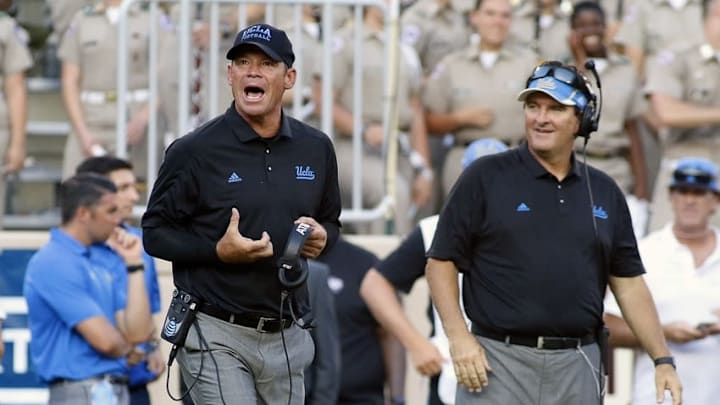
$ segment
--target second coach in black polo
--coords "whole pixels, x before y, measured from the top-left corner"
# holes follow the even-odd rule
[[[143,220],[145,247],[150,254],[173,262],[174,285],[201,300],[197,321],[202,337],[192,327],[184,347],[178,353],[178,361],[188,387],[200,375],[191,395],[197,404],[245,403],[286,404],[290,394],[294,404],[304,403],[303,371],[313,358],[314,348],[309,332],[294,325],[287,317],[279,320],[281,291],[276,264],[294,222],[304,222],[315,228],[302,251],[303,256],[314,258],[335,241],[339,231],[340,202],[336,158],[330,139],[324,134],[284,114],[281,105],[283,93],[293,87],[296,78],[292,46],[285,33],[269,25],[256,24],[240,32],[228,54],[228,78],[235,101],[226,112],[173,143],[168,149]],[[302,286],[292,305],[297,312],[306,307],[306,286]],[[206,352],[199,342],[204,338],[210,344]]]

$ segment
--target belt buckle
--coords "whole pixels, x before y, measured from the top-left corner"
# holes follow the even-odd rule
[[[267,332],[264,328],[265,323],[271,321],[275,319],[273,318],[260,317],[256,329],[257,332],[262,333],[267,333]]]
[[[536,348],[542,350],[544,347],[544,338],[543,336],[539,336],[537,340],[537,343]]]

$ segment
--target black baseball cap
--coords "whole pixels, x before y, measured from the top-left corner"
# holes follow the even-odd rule
[[[226,56],[228,60],[233,60],[243,48],[249,45],[255,46],[261,50],[272,59],[279,62],[284,62],[288,67],[292,67],[295,59],[291,43],[287,35],[284,31],[267,24],[255,24],[244,29],[237,34],[232,48],[228,51]]]

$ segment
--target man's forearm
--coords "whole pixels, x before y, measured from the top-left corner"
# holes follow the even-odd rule
[[[410,322],[406,315],[401,303],[398,299],[395,288],[376,269],[371,269],[365,276],[361,284],[360,293],[363,299],[380,325],[398,339],[406,349],[411,350],[418,344],[416,343],[425,339]]]
[[[457,335],[469,332],[460,308],[459,298],[458,271],[454,264],[449,261],[442,261],[429,258],[426,270],[426,276],[430,289],[432,299],[437,309],[442,321],[442,325],[450,341]]]
[[[128,274],[128,281],[127,304],[125,311],[125,329],[124,333],[127,340],[132,344],[136,344],[145,342],[151,337],[153,330],[148,296],[145,284],[143,271],[137,271]]]
[[[27,99],[25,85],[24,74],[21,72],[6,76],[4,85],[8,109],[8,114],[10,118],[10,125],[11,145],[17,147],[25,148],[25,131],[27,120]]]
[[[645,351],[653,358],[670,355],[656,309],[650,292],[642,276],[624,278],[620,277],[611,277],[611,285],[617,301],[620,307],[623,317]]]

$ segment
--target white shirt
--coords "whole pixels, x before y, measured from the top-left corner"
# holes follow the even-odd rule
[[[717,322],[718,318],[710,311],[720,308],[720,232],[714,229],[718,246],[699,268],[695,268],[693,256],[687,247],[679,243],[672,232],[672,225],[668,224],[662,229],[649,235],[637,244],[646,270],[645,280],[651,292],[657,308],[661,324],[665,324],[682,320],[692,325],[704,322]],[[683,402],[689,404],[716,404],[720,395],[720,386],[717,382],[720,376],[720,336],[711,336],[704,339],[684,344],[668,343],[669,348],[676,361],[678,374],[683,385]],[[636,405],[655,404],[655,368],[651,359],[643,350],[635,350],[635,371],[632,403]],[[605,311],[611,315],[621,316],[619,308],[613,297],[609,294],[605,304]],[[670,395],[666,393],[666,404],[671,404]]]

